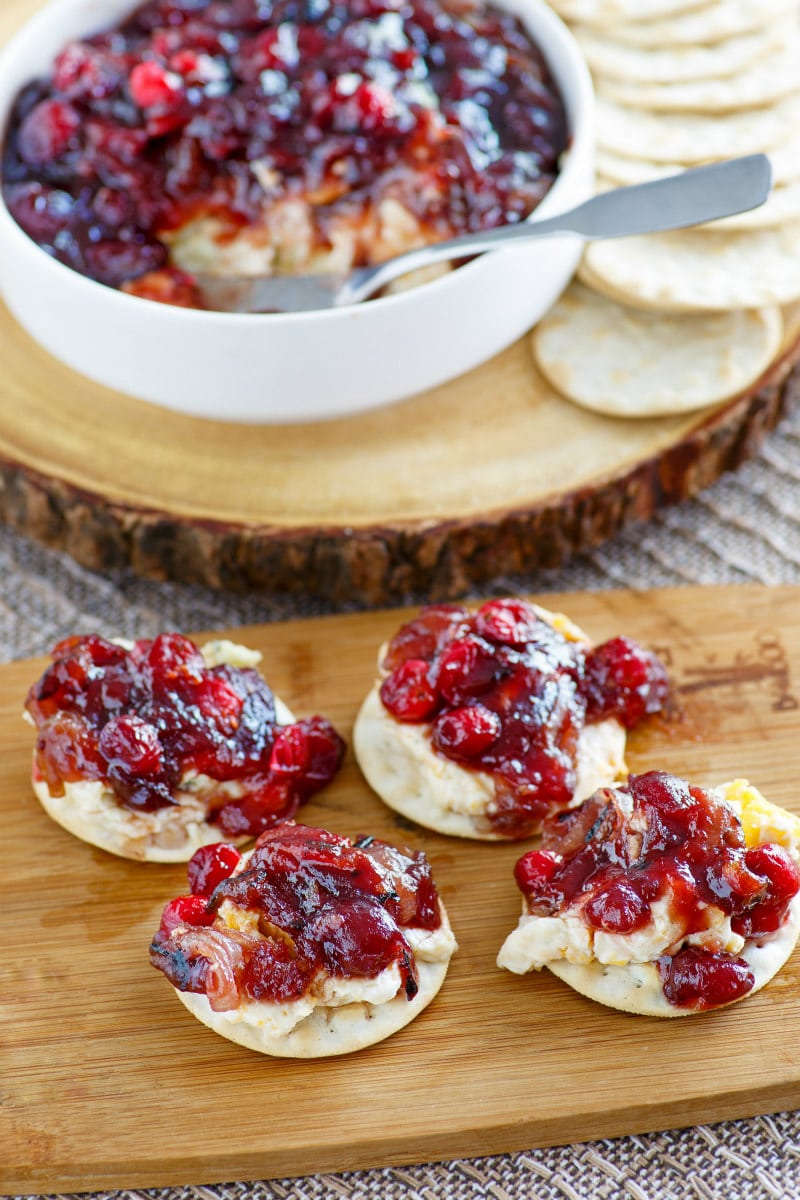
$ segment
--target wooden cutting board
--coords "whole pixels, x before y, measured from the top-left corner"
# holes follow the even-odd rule
[[[39,660],[0,667],[0,801],[4,846],[2,874],[2,1102],[0,1106],[0,1187],[4,1193],[75,1191],[127,1186],[161,1186],[288,1176],[492,1153],[752,1115],[800,1106],[800,952],[762,993],[729,1010],[672,1021],[624,1016],[579,997],[547,972],[518,979],[496,969],[494,956],[520,911],[510,872],[520,846],[478,844],[439,837],[397,819],[369,792],[351,758],[336,784],[304,810],[304,819],[352,835],[369,831],[428,853],[461,946],[441,994],[422,1016],[387,1042],[349,1057],[311,1062],[269,1059],[222,1040],[190,1017],[147,961],[147,947],[165,900],[185,889],[184,868],[127,863],[82,844],[49,822],[27,784],[32,734],[19,718],[25,691],[44,665]],[[800,814],[797,782],[800,739],[800,589],[708,589],[545,597],[551,607],[562,606],[598,640],[623,630],[657,649],[669,662],[679,703],[677,713],[636,733],[628,745],[631,769],[665,768],[711,784],[746,774],[772,799]],[[348,734],[360,700],[372,681],[376,646],[398,625],[398,613],[381,613],[240,630],[235,635],[264,651],[267,677],[298,714],[323,711]]]

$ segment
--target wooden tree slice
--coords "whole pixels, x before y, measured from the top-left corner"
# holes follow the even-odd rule
[[[597,544],[630,522],[691,495],[753,454],[800,388],[792,370],[800,358],[800,309],[788,313],[785,350],[766,375],[748,392],[714,410],[673,418],[627,422],[585,412],[558,396],[534,370],[526,338],[471,374],[422,396],[364,416],[306,426],[266,427],[229,425],[185,417],[105,390],[64,367],[38,348],[6,312],[0,310],[0,398],[0,518],[95,570],[131,565],[142,575],[227,588],[315,594],[378,605],[416,592],[443,599],[504,573],[557,565],[577,550]]]

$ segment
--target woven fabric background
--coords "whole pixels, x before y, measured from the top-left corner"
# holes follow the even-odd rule
[[[102,1194],[133,1200],[289,1200],[431,1200],[442,1196],[458,1200],[616,1200],[778,1200],[800,1197],[800,1113],[785,1113],[758,1119],[482,1159],[273,1182]],[[666,512],[558,571],[498,581],[492,592],[573,590],[725,583],[800,583],[800,415],[792,415],[769,440],[759,458],[717,484],[695,501]],[[258,596],[232,597],[198,589],[142,581],[126,573],[100,577],[5,530],[0,530],[0,654],[5,660],[45,653],[54,641],[69,634],[96,630],[107,635],[149,636],[164,628],[199,629],[322,614],[326,606]]]

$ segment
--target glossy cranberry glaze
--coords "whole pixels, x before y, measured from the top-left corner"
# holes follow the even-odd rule
[[[402,930],[409,926],[433,931],[442,925],[438,897],[424,854],[410,855],[367,836],[354,843],[328,832],[287,822],[262,834],[244,868],[236,872],[235,848],[224,845],[202,849],[188,865],[193,888],[210,861],[232,863],[207,894],[178,897],[165,907],[160,928],[151,947],[151,962],[180,990],[207,993],[212,1006],[222,1011],[252,1000],[284,1002],[298,999],[308,992],[320,972],[339,978],[372,978],[397,963],[407,998],[412,999],[418,989],[415,959]],[[245,937],[215,917],[223,901],[257,914],[257,927]]]
[[[714,954],[695,947],[686,947],[673,956],[663,956],[656,962],[664,994],[669,1003],[677,1007],[705,1010],[721,1006],[741,998],[754,988],[755,976],[745,960],[732,955]]]
[[[544,823],[542,848],[525,855],[517,862],[514,875],[533,915],[552,916],[576,905],[591,929],[627,935],[643,928],[651,921],[653,902],[668,896],[672,919],[685,930],[683,938],[707,928],[707,906],[713,905],[731,917],[732,929],[746,938],[772,933],[784,922],[790,901],[800,889],[800,872],[786,850],[772,843],[747,849],[741,825],[731,808],[712,793],[662,772],[631,776],[623,791],[631,798],[632,816],[625,815],[616,789],[602,789],[576,809],[562,813]],[[716,1007],[751,991],[755,979],[746,962],[734,956],[689,946],[661,958],[657,964],[666,998],[674,1005],[699,1009]]]
[[[496,802],[487,816],[493,830],[505,837],[523,838],[537,831],[545,817],[571,803],[575,787],[578,738],[585,725],[613,717],[630,729],[647,714],[658,711],[667,699],[668,683],[662,663],[630,639],[616,638],[592,650],[582,642],[570,641],[540,617],[526,601],[507,599],[488,602],[473,614],[455,605],[430,606],[399,630],[390,643],[382,666],[388,673],[381,686],[381,702],[396,719],[409,723],[431,722],[432,745],[440,753],[466,767],[492,774],[496,782]]]
[[[140,640],[129,650],[96,636],[68,638],[53,649],[53,663],[30,690],[25,705],[38,730],[34,765],[53,795],[64,795],[64,784],[85,779],[104,781],[124,807],[137,812],[151,812],[177,803],[175,794],[186,772],[201,774],[219,783],[236,780],[245,790],[239,799],[211,787],[208,817],[229,836],[255,836],[275,821],[293,816],[300,804],[331,781],[341,763],[345,744],[327,720],[317,716],[283,728],[276,723],[273,695],[258,671],[222,665],[208,668],[197,646],[178,633],[165,633],[152,640]]]
[[[69,44],[57,58],[51,78],[28,85],[16,101],[5,145],[3,171],[5,201],[18,223],[49,254],[98,281],[117,287],[165,268],[168,252],[160,236],[198,215],[221,215],[233,228],[258,223],[267,202],[299,195],[315,206],[316,240],[326,246],[328,223],[344,209],[357,215],[385,194],[397,197],[433,240],[521,220],[538,204],[553,182],[566,140],[565,114],[542,57],[517,20],[495,8],[424,0],[150,0],[118,28]],[[197,302],[186,276],[159,273],[142,294],[183,304]]]

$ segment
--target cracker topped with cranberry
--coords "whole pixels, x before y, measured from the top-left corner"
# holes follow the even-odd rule
[[[361,708],[354,731],[355,753],[368,782],[389,806],[415,822],[445,834],[488,840],[523,839],[539,832],[546,817],[569,808],[623,775],[626,731],[663,706],[669,690],[665,669],[655,656],[631,640],[620,636],[594,648],[586,635],[568,619],[516,598],[488,601],[474,613],[454,605],[429,606],[401,628],[379,654],[379,678]]]
[[[320,716],[297,721],[255,668],[261,654],[226,641],[208,642],[202,649],[178,633],[165,634],[128,644],[93,636],[68,638],[53,648],[53,663],[28,693],[25,711],[37,730],[32,779],[35,793],[50,816],[70,832],[96,846],[126,858],[166,862],[186,861],[198,847],[225,837],[238,841],[252,840],[276,822],[293,817],[301,804],[331,781],[341,765],[345,745],[330,723]]]
[[[380,1041],[409,1023],[437,995],[456,945],[424,855],[407,853],[367,836],[355,842],[327,831],[287,822],[262,834],[253,851],[242,856],[234,846],[221,844],[200,848],[188,864],[191,893],[168,902],[150,950],[151,963],[170,980],[179,998],[198,1019],[223,1036],[261,1053],[285,1057],[311,1058],[348,1053]]]
[[[547,820],[541,848],[524,855],[515,866],[515,877],[523,896],[523,915],[498,954],[498,965],[518,975],[545,966],[586,997],[616,1008],[642,1015],[675,1017],[718,1008],[747,997],[768,983],[789,957],[800,935],[800,819],[768,802],[743,779],[709,790],[660,771],[631,777],[625,785],[601,789],[578,808]]]

